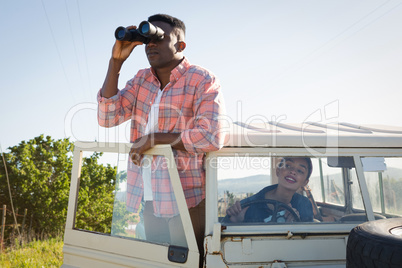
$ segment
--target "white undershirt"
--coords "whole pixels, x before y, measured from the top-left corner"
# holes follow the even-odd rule
[[[159,106],[163,92],[167,85],[166,85],[164,89],[158,91],[158,93],[150,109],[150,112],[148,117],[148,121],[146,126],[144,135],[146,135],[150,133],[154,133],[158,132],[159,128],[158,126],[159,112]],[[152,201],[153,199],[151,179],[151,162],[146,160],[146,164],[142,167],[142,174],[144,186],[144,201]],[[150,159],[152,160],[152,155]]]

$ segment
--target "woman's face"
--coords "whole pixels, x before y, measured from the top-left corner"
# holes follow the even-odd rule
[[[288,158],[283,160],[277,169],[278,183],[280,186],[285,188],[289,190],[296,191],[301,187],[305,186],[308,182],[307,178],[308,174],[308,166],[307,161],[303,158]]]

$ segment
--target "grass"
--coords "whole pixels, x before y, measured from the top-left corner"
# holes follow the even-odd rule
[[[62,238],[50,238],[52,239],[41,241],[34,241],[29,243],[22,246],[16,246],[13,248],[9,248],[0,253],[0,267],[8,268],[21,267],[27,268],[58,267],[62,266],[63,260],[63,256],[62,252],[63,242]]]

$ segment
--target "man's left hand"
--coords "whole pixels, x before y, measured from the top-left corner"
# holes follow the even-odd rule
[[[152,147],[152,140],[150,135],[146,135],[139,138],[134,141],[131,149],[129,154],[133,163],[138,166],[140,166],[143,153]]]

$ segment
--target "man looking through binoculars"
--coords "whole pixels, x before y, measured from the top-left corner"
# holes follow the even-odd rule
[[[185,38],[185,25],[181,20],[167,15],[158,14],[148,18],[149,25],[158,28],[164,35],[157,37],[148,37],[145,52],[151,67],[138,71],[134,78],[128,81],[124,89],[118,90],[118,77],[123,64],[135,48],[144,42],[134,40],[126,41],[116,40],[103,86],[98,94],[98,121],[101,126],[112,127],[131,119],[131,129],[130,140],[133,144],[130,154],[132,162],[128,165],[127,206],[131,211],[137,211],[142,201],[145,201],[144,220],[146,239],[151,241],[182,245],[183,235],[177,235],[177,226],[181,224],[167,169],[157,157],[154,158],[150,169],[144,168],[142,154],[156,144],[170,144],[172,147],[201,255],[203,250],[203,240],[205,225],[205,171],[203,166],[206,152],[218,150],[223,146],[224,136],[219,118],[224,112],[224,103],[218,80],[211,72],[199,66],[191,65],[183,53],[186,47]],[[130,26],[125,30],[135,32],[137,26]],[[116,32],[116,38],[121,35]]]

